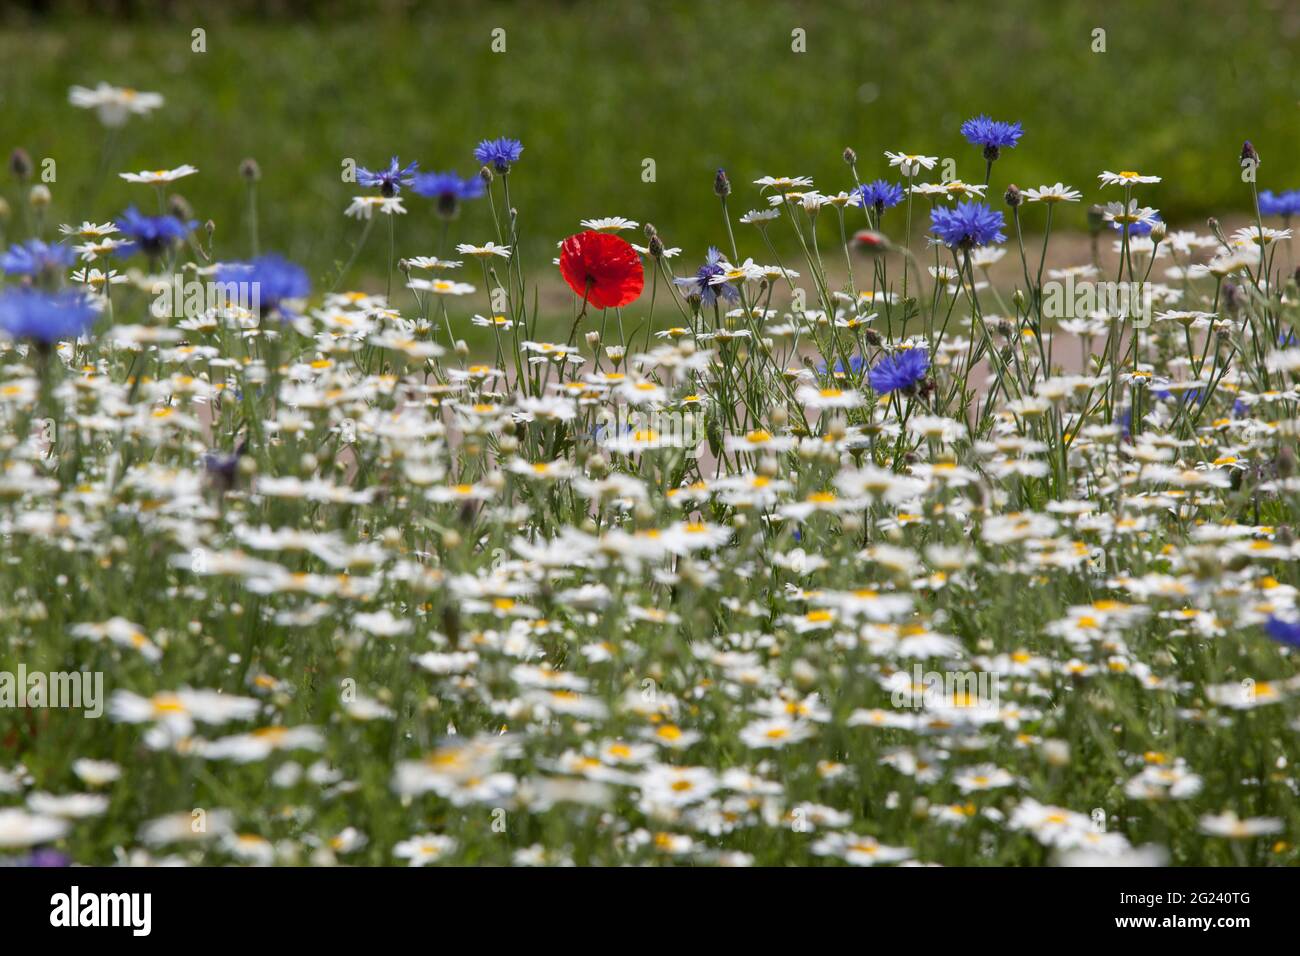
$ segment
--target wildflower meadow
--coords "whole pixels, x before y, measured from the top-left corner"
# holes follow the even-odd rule
[[[201,148],[138,167],[114,162],[139,126],[179,130],[166,84],[133,89],[92,75],[41,108],[46,124],[76,128],[100,177],[73,191],[45,177],[41,154],[10,145],[0,272],[0,856],[14,865],[513,866],[1295,866],[1300,835],[1300,539],[1300,303],[1291,219],[1300,216],[1300,173],[1265,140],[1198,139],[1188,147],[1235,185],[1230,207],[1186,222],[1161,213],[1167,170],[1137,162],[1131,137],[1078,135],[1070,161],[1093,171],[1069,183],[1015,180],[1019,156],[1050,170],[1031,117],[988,106],[901,142],[863,137],[812,158],[787,134],[774,169],[740,156],[656,181],[708,225],[706,242],[676,243],[673,221],[646,222],[631,191],[625,208],[548,208],[568,229],[529,234],[549,193],[534,172],[548,148],[485,115],[481,134],[414,154],[374,141],[318,162],[331,204],[289,221],[259,192],[276,154],[215,168]],[[311,263],[266,240],[326,224],[344,239]],[[190,205],[187,183],[221,181],[238,200],[226,208]]]

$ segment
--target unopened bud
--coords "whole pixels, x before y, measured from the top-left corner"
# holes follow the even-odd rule
[[[724,169],[719,168],[716,174],[714,184],[714,191],[717,196],[724,199],[731,193],[731,185],[727,175]]]
[[[1012,208],[1018,207],[1023,202],[1023,197],[1020,189],[1014,184],[1010,184],[1005,191],[1004,198],[1007,205]]]
[[[13,150],[10,157],[9,167],[12,174],[20,183],[26,181],[32,174],[33,166],[30,156],[25,150],[20,147]]]
[[[256,160],[252,158],[247,158],[242,160],[239,166],[239,173],[242,178],[251,183],[259,182],[261,178],[261,172],[260,167]]]

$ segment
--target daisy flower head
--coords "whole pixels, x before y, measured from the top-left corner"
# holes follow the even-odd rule
[[[395,196],[376,196],[364,195],[354,197],[345,211],[346,216],[354,218],[367,220],[371,219],[376,210],[385,215],[401,215],[406,213],[401,197]]]
[[[580,224],[584,229],[602,232],[616,232],[629,229],[637,229],[639,222],[618,216],[582,220]]]
[[[44,350],[57,341],[75,338],[85,334],[94,323],[97,313],[90,299],[81,293],[67,290],[51,294],[28,287],[7,289],[0,297],[0,328],[11,338],[33,341]]]
[[[897,153],[886,150],[885,154],[891,167],[898,167],[902,175],[908,178],[916,176],[922,169],[929,170],[934,168],[939,158],[915,154]]]
[[[931,230],[941,242],[950,248],[968,250],[976,247],[1005,241],[1005,236],[1001,231],[1004,224],[1003,214],[993,210],[983,202],[967,201],[958,203],[952,207],[935,207],[931,212],[932,225]]]
[[[970,144],[982,147],[984,158],[991,163],[999,157],[1001,149],[1015,147],[1023,134],[1022,125],[1018,122],[995,121],[986,115],[981,115],[961,123],[960,132]]]
[[[1078,202],[1081,198],[1081,194],[1076,190],[1059,182],[1053,185],[1044,185],[1036,189],[1031,188],[1025,191],[1025,199],[1029,202],[1057,203],[1062,202]]]
[[[418,168],[418,162],[414,162],[402,168],[398,157],[393,156],[388,168],[374,171],[364,168],[357,168],[357,183],[365,187],[378,188],[382,196],[390,198],[400,194],[402,186],[411,186],[414,181],[414,175]]]
[[[1127,229],[1133,234],[1148,234],[1159,217],[1156,209],[1140,206],[1136,200],[1129,200],[1127,205],[1119,202],[1108,202],[1104,212],[1104,219],[1112,224],[1115,229],[1123,231]]]
[[[453,172],[430,172],[415,175],[411,184],[412,191],[424,197],[434,199],[437,214],[444,219],[453,219],[458,215],[460,202],[481,197],[485,194],[486,185],[481,175],[464,178]]]
[[[1137,184],[1152,184],[1161,182],[1161,177],[1144,175],[1137,171],[1125,170],[1116,173],[1107,170],[1098,175],[1101,186],[1116,185],[1129,186]]]
[[[927,351],[918,347],[904,350],[884,358],[868,372],[868,380],[872,389],[881,395],[900,390],[910,392],[923,380],[930,367],[930,359]]]
[[[497,173],[508,174],[511,168],[519,159],[524,147],[519,140],[506,137],[483,140],[474,148],[474,157],[481,164],[493,168]]]
[[[640,258],[628,242],[611,234],[589,230],[566,238],[561,246],[560,267],[561,273],[570,288],[587,302],[598,308],[617,308],[627,305],[639,296],[644,285],[644,271]]]
[[[853,191],[851,203],[872,210],[878,216],[886,209],[897,205],[903,201],[904,193],[901,186],[883,179],[879,179],[870,183],[859,186]]]
[[[196,173],[200,170],[189,164],[184,164],[173,169],[148,170],[135,173],[119,173],[120,178],[128,182],[146,184],[166,184]]]
[[[101,82],[93,89],[77,86],[70,87],[69,102],[76,107],[95,110],[100,121],[106,127],[115,128],[124,125],[131,115],[145,115],[162,106],[165,100],[160,93],[143,92],[130,88],[115,87],[105,82]]]

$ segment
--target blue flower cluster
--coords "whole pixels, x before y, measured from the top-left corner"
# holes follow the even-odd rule
[[[388,168],[374,171],[364,168],[357,169],[357,181],[360,185],[372,188],[378,188],[383,196],[392,197],[400,193],[401,187],[412,185],[414,174],[418,168],[418,161],[402,167],[398,158],[393,156]]]
[[[6,274],[36,276],[53,273],[60,273],[75,262],[75,252],[65,244],[48,244],[38,239],[34,239],[24,243],[10,247],[0,259],[0,267]]]
[[[4,292],[0,297],[0,328],[12,338],[29,340],[46,347],[61,339],[75,338],[86,333],[94,323],[97,313],[88,297],[80,292],[69,290],[51,293],[28,287],[18,287]]]
[[[159,256],[174,244],[184,239],[197,225],[197,221],[184,222],[176,217],[168,215],[156,216],[145,216],[133,206],[127,209],[115,223],[118,229],[129,240],[115,248],[115,253],[125,258],[141,251],[152,258]]]
[[[486,166],[490,166],[497,172],[503,174],[508,173],[512,165],[519,160],[523,147],[520,141],[506,136],[491,140],[484,140],[474,149],[474,155],[477,161]]]
[[[864,209],[873,209],[878,216],[883,210],[897,205],[903,201],[904,193],[901,185],[881,179],[859,186],[854,192]]]
[[[1019,122],[996,121],[984,114],[961,123],[960,132],[973,145],[983,147],[985,159],[991,162],[997,159],[1002,148],[1014,148],[1023,134],[1023,129]]]
[[[884,358],[868,372],[868,380],[872,389],[878,393],[883,394],[899,390],[908,390],[913,388],[925,377],[930,365],[929,352],[919,348],[910,348]]]
[[[1003,213],[991,209],[987,204],[972,200],[959,203],[952,207],[938,206],[931,211],[931,231],[946,245],[951,248],[967,249],[1005,241],[1005,236],[1001,231],[1004,225]]]
[[[1260,191],[1258,198],[1261,215],[1281,216],[1286,217],[1300,215],[1300,190],[1290,190],[1275,194],[1271,191]]]
[[[217,281],[221,283],[247,283],[255,290],[260,311],[263,315],[278,312],[285,316],[289,314],[288,303],[292,300],[306,298],[310,292],[310,281],[305,269],[275,254],[268,254],[246,262],[239,262],[222,265],[217,271]]]

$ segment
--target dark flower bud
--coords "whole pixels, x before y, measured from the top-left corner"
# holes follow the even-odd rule
[[[843,152],[843,158],[845,163],[850,166],[854,166],[856,164],[857,156],[856,152],[850,147],[846,147]]]
[[[1250,141],[1245,141],[1242,147],[1240,157],[1240,161],[1243,166],[1249,163],[1255,166],[1261,165],[1261,159],[1256,149]]]
[[[719,168],[716,174],[714,184],[714,191],[717,196],[724,199],[731,193],[731,184],[724,169]]]
[[[664,251],[664,246],[660,237],[656,234],[651,234],[648,241],[648,248],[651,256],[657,259],[662,258]]]
[[[654,237],[657,233],[656,227],[652,223],[646,222],[643,228],[643,232],[648,239]]]
[[[496,176],[489,165],[485,165],[480,169],[479,176],[484,182],[490,186]]]
[[[12,151],[9,164],[11,172],[19,182],[24,182],[31,176],[33,169],[31,158],[25,150],[20,147]]]
[[[193,209],[185,198],[178,194],[173,194],[169,197],[168,210],[171,215],[185,222],[193,218]]]
[[[1010,184],[1005,192],[1004,197],[1006,204],[1012,208],[1018,207],[1023,201],[1022,193],[1015,184]]]
[[[1282,444],[1279,449],[1276,461],[1277,472],[1280,477],[1287,478],[1294,474],[1296,469],[1296,459],[1295,454],[1289,445]]]
[[[1100,233],[1103,228],[1105,223],[1104,210],[1100,205],[1091,205],[1087,211],[1087,220],[1089,231],[1094,236]]]
[[[261,177],[260,167],[256,160],[252,158],[246,158],[239,164],[239,173],[242,178],[250,183],[254,183],[260,181]]]

